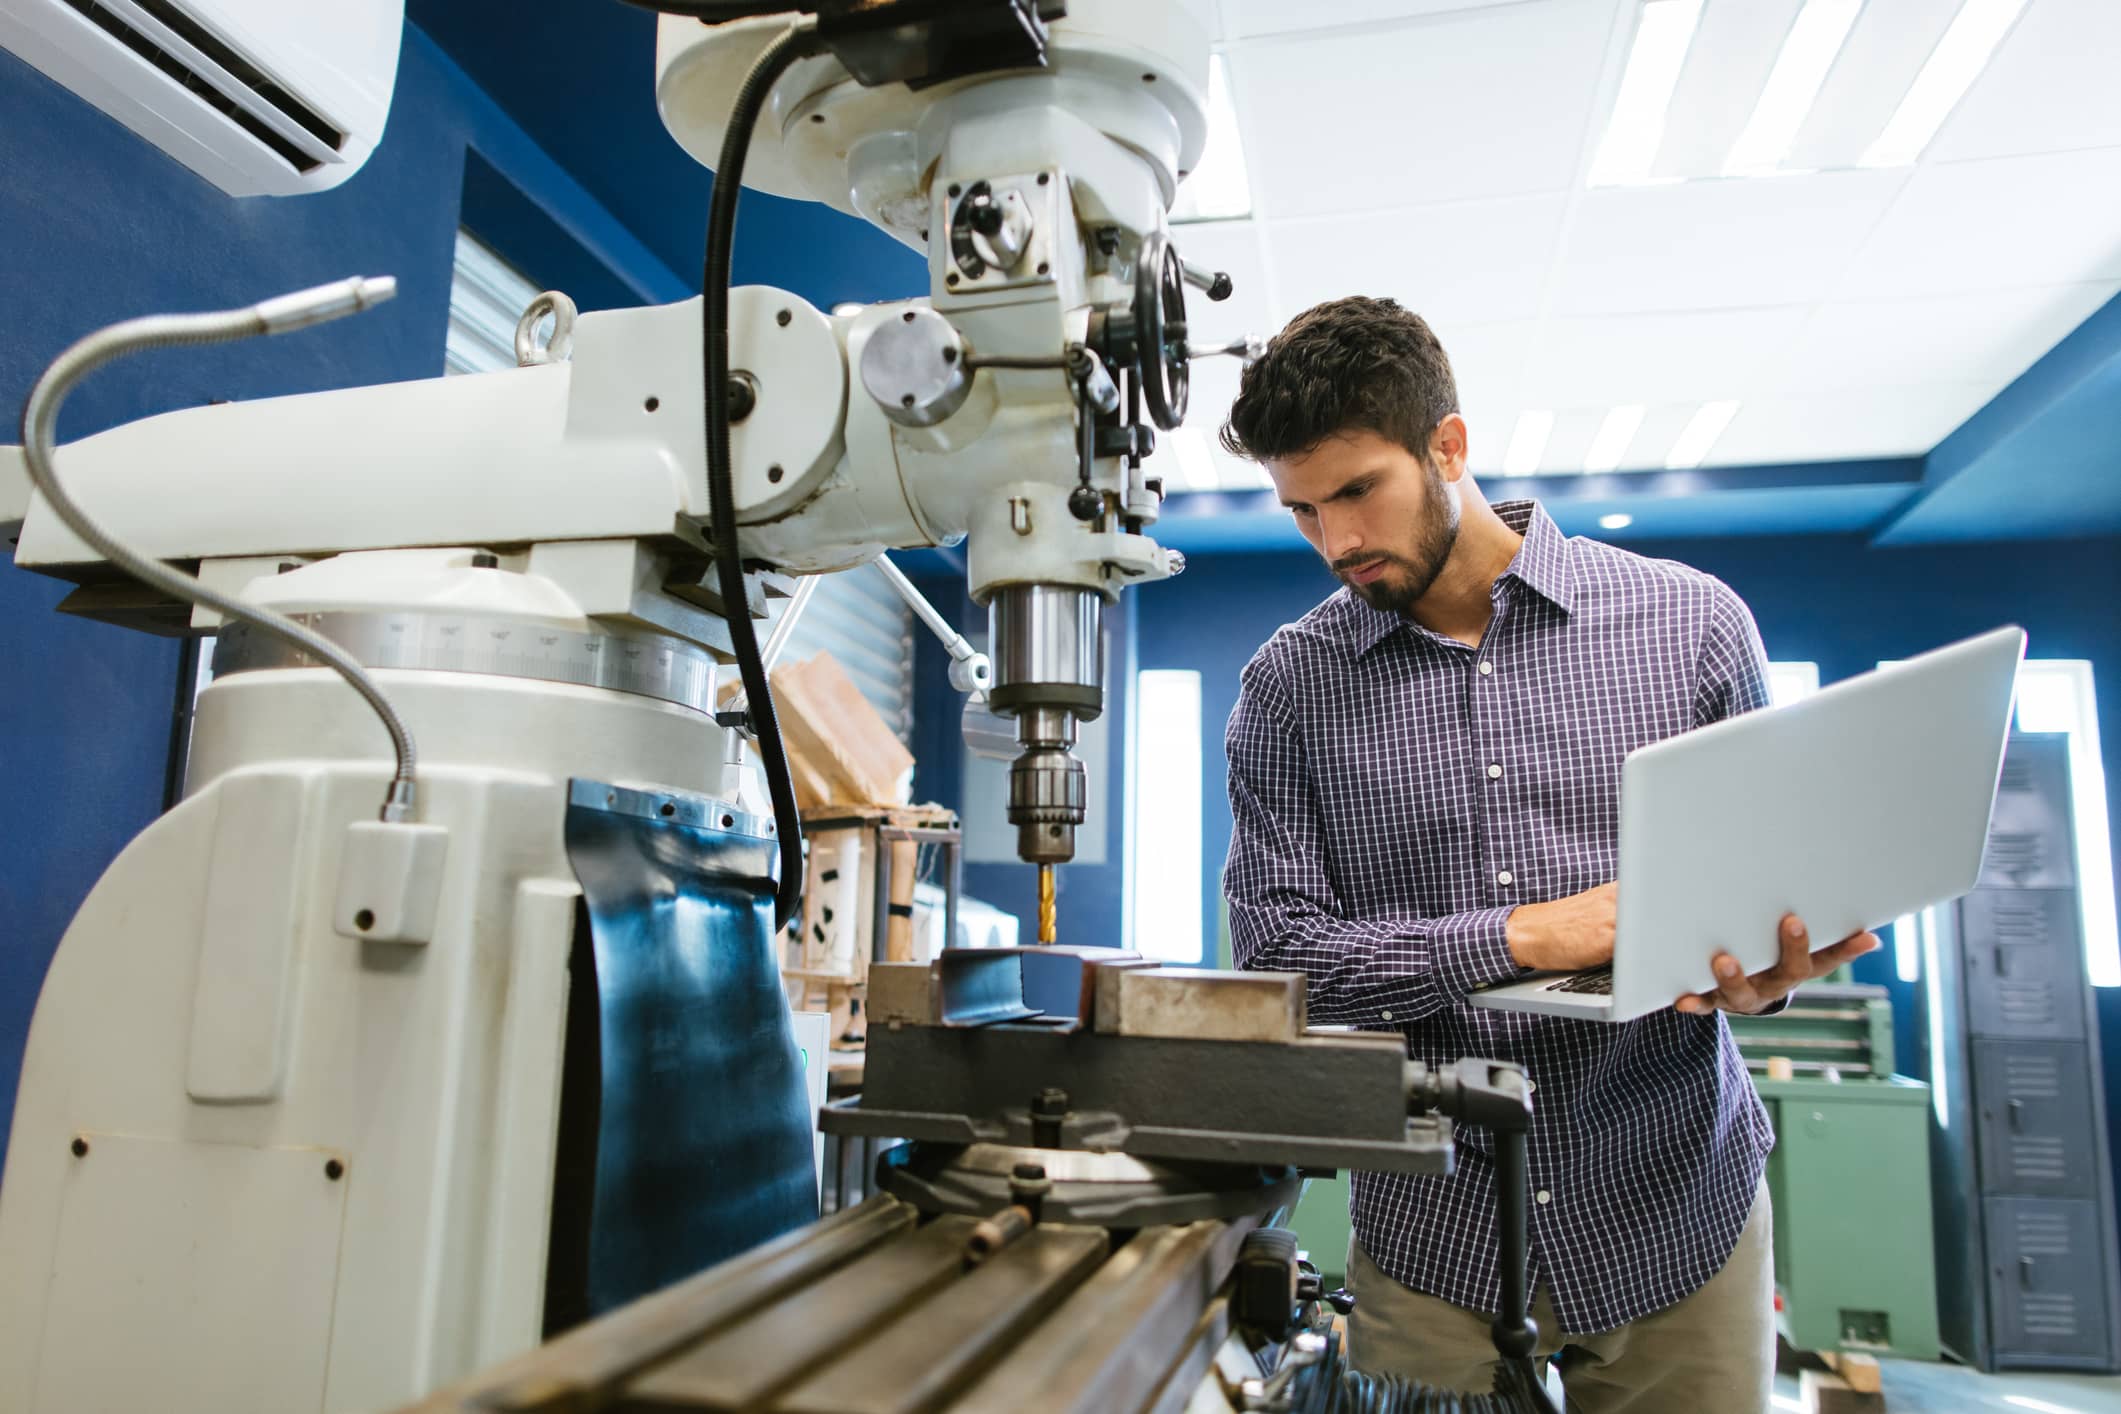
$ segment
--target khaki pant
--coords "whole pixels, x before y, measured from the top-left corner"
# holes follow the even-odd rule
[[[1774,1370],[1772,1219],[1764,1183],[1735,1249],[1721,1271],[1700,1289],[1663,1310],[1615,1329],[1593,1334],[1562,1333],[1550,1290],[1542,1283],[1531,1313],[1539,1328],[1538,1354],[1557,1357],[1571,1414],[1769,1414]],[[1463,1310],[1435,1297],[1411,1291],[1377,1268],[1358,1243],[1350,1240],[1348,1284],[1357,1301],[1349,1320],[1349,1354],[1357,1369],[1405,1376],[1437,1389],[1482,1393],[1492,1389],[1497,1362],[1489,1327],[1493,1317]]]

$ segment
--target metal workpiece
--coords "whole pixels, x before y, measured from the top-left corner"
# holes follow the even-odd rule
[[[1190,969],[1114,969],[1110,999],[1099,996],[1096,1029],[1110,1035],[1295,1043],[1302,1039],[1307,1021],[1306,991],[1304,974]]]
[[[601,688],[648,697],[711,715],[715,709],[717,662],[707,650],[665,635],[588,632],[540,624],[509,615],[405,610],[292,612],[287,617],[336,644],[365,668],[470,673]],[[240,621],[225,622],[214,646],[213,670],[216,679],[245,672],[324,667],[324,661],[299,646]]]
[[[932,427],[956,413],[970,396],[972,377],[963,341],[953,322],[929,307],[908,307],[896,318],[879,323],[864,343],[858,367],[863,386],[892,422],[909,427]]]
[[[871,963],[866,1006],[870,1026],[901,1024],[949,1027],[974,1027],[1040,1015],[1023,1001],[1023,949],[947,948],[929,963]]]

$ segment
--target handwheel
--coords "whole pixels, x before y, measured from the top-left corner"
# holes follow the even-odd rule
[[[1166,232],[1156,230],[1144,238],[1137,263],[1133,309],[1136,361],[1140,384],[1155,424],[1169,432],[1180,427],[1187,409],[1190,387],[1183,266]]]

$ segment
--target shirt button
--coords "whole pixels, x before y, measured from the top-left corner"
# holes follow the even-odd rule
[[[1480,675],[1485,676],[1491,675],[1493,671],[1493,663],[1483,660],[1478,665],[1478,671]]]
[[[1387,1009],[1380,1012],[1381,1019],[1388,1022],[1392,1020],[1394,1015],[1391,1010]]]
[[[1541,1205],[1546,1205],[1550,1203],[1551,1199],[1551,1193],[1547,1190],[1541,1189],[1535,1195],[1537,1203]]]
[[[1487,774],[1490,779],[1499,779],[1503,774],[1503,766],[1499,763],[1491,763],[1487,768]]]
[[[1508,870],[1502,870],[1496,876],[1496,881],[1499,885],[1508,886],[1514,882],[1514,874]]]

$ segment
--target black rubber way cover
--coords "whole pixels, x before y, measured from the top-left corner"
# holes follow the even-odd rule
[[[576,947],[563,1098],[547,1332],[605,1312],[818,1218],[812,1130],[804,1074],[774,956],[772,918],[778,843],[764,822],[707,797],[620,788],[574,781],[564,833],[569,858],[584,892],[592,947]]]

